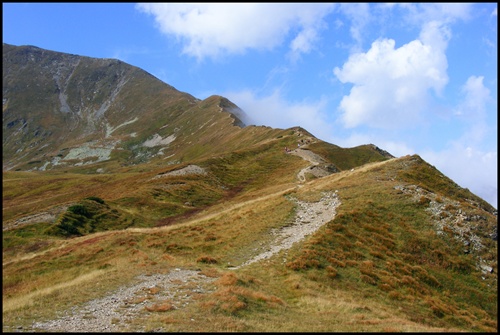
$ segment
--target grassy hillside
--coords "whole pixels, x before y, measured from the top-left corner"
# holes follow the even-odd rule
[[[80,174],[77,178],[59,179],[60,190],[70,190],[75,180],[89,183],[87,190],[71,193],[75,203],[58,215],[55,223],[39,222],[3,232],[3,306],[4,330],[19,326],[30,329],[33,321],[55,318],[58,312],[107,294],[140,274],[166,273],[180,268],[198,270],[215,280],[210,291],[197,295],[195,301],[184,308],[167,308],[174,303],[169,300],[142,311],[139,318],[127,323],[130,329],[160,329],[167,331],[497,331],[496,241],[487,235],[497,224],[493,209],[466,190],[453,192],[455,185],[418,157],[412,156],[370,163],[301,184],[296,180],[296,173],[307,163],[298,157],[284,154],[279,143],[196,162],[210,173],[206,175],[164,175],[179,168],[174,166],[143,173],[131,172],[111,176],[97,188],[91,188],[100,176]],[[273,257],[233,271],[230,266],[239,265],[270,243],[272,230],[289,224],[297,208],[289,197],[316,202],[324,191],[337,191],[341,202],[336,217],[317,232],[289,250]],[[480,240],[482,246],[465,253],[463,241],[455,229],[457,225],[482,227],[483,236],[477,230],[469,231],[469,241]],[[6,191],[12,204],[19,199],[51,203],[50,199],[43,199],[42,183],[30,193]],[[66,219],[84,222],[80,233],[67,236],[50,230]],[[493,267],[493,272],[484,273],[480,267],[482,261]],[[17,182],[10,172],[3,185]],[[24,183],[35,183],[36,178],[25,178]],[[431,210],[440,203],[442,211]],[[442,224],[445,212],[449,220]]]

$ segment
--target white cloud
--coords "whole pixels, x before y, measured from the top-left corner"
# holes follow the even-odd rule
[[[395,49],[395,41],[391,39],[380,39],[372,43],[371,48],[365,53],[359,52],[351,55],[341,69],[335,68],[334,73],[341,82],[353,84],[350,94],[342,99],[339,108],[342,114],[342,119],[346,127],[354,127],[364,124],[377,128],[392,128],[414,124],[427,107],[430,88],[439,96],[448,82],[446,50],[451,36],[449,25],[457,20],[466,20],[470,18],[473,4],[458,4],[436,3],[414,4],[403,3],[396,6],[406,11],[406,21],[421,27],[419,38]],[[362,30],[371,20],[368,6],[345,4],[339,10],[352,20],[351,33],[354,39],[360,44]],[[396,5],[381,5],[382,9],[395,9]]]
[[[432,92],[440,97],[448,83],[446,50],[452,35],[451,26],[458,20],[466,21],[473,16],[473,4],[404,4],[381,6],[385,9],[395,10],[400,9],[405,15],[404,23],[418,26],[421,30],[418,38],[398,48],[392,39],[380,39],[372,43],[371,48],[366,52],[353,53],[341,68],[336,67],[333,72],[341,82],[352,84],[351,91],[340,101],[341,120],[347,128],[362,127],[385,129],[400,129],[420,124],[429,115],[426,111],[431,104]],[[497,155],[496,148],[492,150],[481,150],[480,145],[493,126],[487,123],[486,104],[491,101],[489,89],[484,86],[482,76],[470,76],[461,91],[462,101],[454,109],[459,121],[464,121],[465,131],[445,150],[424,152],[421,156],[459,184],[469,189],[496,207],[497,203]],[[367,143],[373,143],[397,156],[412,152],[404,143],[386,141],[381,133],[370,134],[365,132],[361,135],[354,133],[349,138],[335,142],[347,147]],[[364,27],[361,23],[356,27]],[[497,15],[495,10],[491,15]]]
[[[483,85],[484,76],[470,76],[465,84],[462,86],[461,91],[464,97],[463,101],[460,104],[457,108],[456,113],[458,115],[466,115],[483,118],[485,110],[485,105],[490,98],[490,90]]]
[[[314,43],[317,39],[317,33],[315,29],[306,29],[299,33],[291,43],[289,57],[294,61],[303,53],[307,53],[311,50]]]
[[[297,33],[291,45],[292,53],[308,52],[317,36],[316,31],[321,28],[323,17],[332,10],[334,4],[322,3],[309,4],[285,3],[210,3],[204,4],[186,3],[141,3],[136,6],[141,11],[153,15],[161,32],[169,36],[175,36],[184,43],[183,53],[201,59],[208,57],[216,58],[225,54],[242,54],[248,49],[272,49],[284,43],[286,37],[292,31]]]
[[[432,48],[444,58],[445,58],[444,53],[447,47],[449,39],[451,38],[451,32],[448,26],[442,24],[438,21],[431,21],[424,24],[421,30],[419,38],[423,44],[430,46]],[[446,59],[442,60],[442,61],[446,62]]]
[[[486,121],[486,105],[490,100],[490,90],[483,85],[483,77],[470,76],[461,89],[463,99],[455,109],[455,115],[457,116],[467,124],[467,129],[460,140],[463,143],[480,143],[485,137],[490,130],[490,128]]]
[[[326,120],[327,117],[324,111],[326,103],[324,99],[314,102],[305,102],[291,103],[285,100],[278,88],[272,94],[265,96],[257,96],[254,92],[247,90],[236,92],[225,92],[223,95],[240,107],[248,115],[250,123],[256,125],[264,125],[276,128],[286,129],[291,127],[300,126],[319,138],[324,139],[332,133],[332,127]]]
[[[441,23],[452,23],[458,20],[466,20],[470,19],[473,9],[474,3],[422,3],[418,4],[410,3],[401,3],[397,6],[406,10],[406,16],[403,21],[413,24],[421,25],[433,21],[437,21]]]
[[[350,32],[352,37],[356,42],[355,49],[360,47],[363,41],[362,37],[365,26],[370,22],[371,18],[370,12],[370,8],[368,3],[346,3],[340,5],[340,12],[344,14],[347,18],[351,20]]]
[[[448,78],[446,73],[447,63],[442,47],[442,40],[432,36],[430,27],[424,37],[426,41],[432,40],[430,44],[426,44],[418,39],[395,49],[395,41],[391,39],[381,39],[373,42],[370,49],[365,53],[358,53],[351,55],[341,69],[336,67],[333,72],[341,82],[354,84],[348,96],[344,96],[339,106],[345,126],[350,128],[364,124],[376,128],[393,128],[412,125],[417,121],[421,112],[426,106],[428,98],[428,90],[433,89],[437,94],[446,85]]]
[[[445,22],[452,22],[459,19],[462,20],[467,20],[471,17],[471,13],[474,3],[433,3],[431,4],[420,4],[425,20],[437,20]]]

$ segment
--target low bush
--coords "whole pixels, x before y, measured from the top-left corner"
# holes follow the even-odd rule
[[[209,256],[202,256],[195,260],[199,263],[212,264],[217,264],[218,262],[217,260]]]

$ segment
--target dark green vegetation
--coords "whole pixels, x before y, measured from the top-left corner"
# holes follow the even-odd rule
[[[210,290],[195,296],[190,304],[178,309],[173,299],[145,307],[139,318],[127,322],[127,330],[197,331],[202,332],[237,331],[344,331],[355,332],[454,331],[497,332],[497,213],[488,203],[458,185],[416,155],[396,158],[373,145],[343,148],[321,141],[300,127],[281,129],[243,125],[244,114],[225,98],[216,96],[200,101],[125,63],[55,53],[37,48],[4,45],[4,88],[3,257],[3,331],[18,329],[30,330],[34,321],[51,320],[59,314],[132,282],[137,275],[175,272],[178,268],[196,270],[215,280]],[[341,202],[335,217],[307,238],[273,257],[233,270],[231,266],[239,266],[273,243],[273,231],[290,224],[298,211],[291,198],[312,202],[319,200],[324,192],[337,192]],[[307,175],[305,183],[298,180],[298,173],[312,163],[282,149],[310,142],[302,148],[318,155],[336,169],[323,178]],[[50,67],[57,63],[58,72]]]
[[[68,237],[81,236],[101,231],[113,229],[124,229],[133,225],[134,220],[126,215],[121,214],[115,209],[111,209],[101,198],[95,197],[88,197],[76,204],[69,206],[65,212],[61,214],[57,220],[46,232],[47,234]]]

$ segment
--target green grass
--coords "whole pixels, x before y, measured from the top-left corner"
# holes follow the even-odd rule
[[[490,212],[494,211],[493,207],[485,201],[473,194],[467,189],[462,188],[440,172],[433,166],[428,164],[424,164],[424,161],[417,155],[413,155],[411,161],[414,165],[412,169],[400,170],[398,174],[400,178],[416,185],[423,186],[423,188],[459,201],[465,201],[469,199],[479,204],[480,207],[485,209]]]
[[[152,177],[184,166],[154,167],[154,164],[114,176],[75,174],[73,179],[58,177],[58,190],[69,190],[76,181],[88,181],[89,189],[76,193],[81,196],[53,223],[36,223],[3,232],[3,268],[4,324],[13,327],[20,324],[28,327],[33,320],[54,318],[58,311],[100,296],[124,284],[140,273],[163,273],[176,268],[199,269],[218,278],[211,292],[199,296],[197,301],[182,309],[171,309],[167,300],[144,311],[142,318],[132,322],[152,330],[160,328],[166,331],[382,331],[497,331],[497,291],[482,280],[480,271],[476,268],[474,254],[463,254],[461,245],[450,235],[437,235],[432,215],[426,211],[427,202],[421,204],[393,187],[415,183],[413,176],[426,168],[411,163],[411,157],[312,180],[301,187],[296,187],[296,174],[305,164],[299,157],[284,154],[281,147],[288,138],[284,137],[251,150],[237,152],[195,162],[210,172],[207,176]],[[234,271],[227,267],[240,264],[257,254],[272,240],[271,229],[287,225],[294,216],[294,203],[286,199],[291,195],[301,200],[318,201],[323,191],[338,191],[341,201],[336,217],[303,242],[272,258]],[[44,183],[28,174],[8,174],[10,206],[23,192],[15,193],[14,184],[39,185],[40,192],[33,191],[24,200],[40,200]],[[53,229],[66,217],[82,221],[90,228],[83,236],[71,238],[47,234],[48,228]],[[431,168],[428,179],[420,178],[420,186],[439,193],[442,201],[455,195],[446,191],[450,184],[433,184]],[[99,193],[85,194],[98,188],[92,186],[100,182]],[[52,181],[50,174],[34,174]],[[407,171],[399,172],[404,163],[408,166]],[[162,221],[168,225],[155,228]],[[135,229],[123,229],[128,224]]]
[[[364,145],[352,148],[342,148],[332,144],[324,142],[318,142],[309,145],[310,150],[311,150],[332,162],[335,166],[341,170],[348,170],[368,163],[384,161],[384,160],[388,159],[382,156],[370,146]]]

